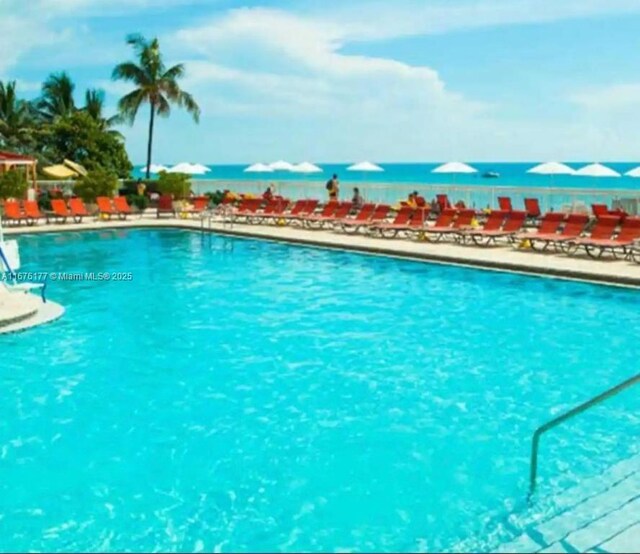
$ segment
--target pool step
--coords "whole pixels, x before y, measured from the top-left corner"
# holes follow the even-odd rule
[[[535,522],[535,515],[526,526],[520,537],[499,547],[497,552],[565,552],[569,553],[586,552],[593,549],[597,552],[619,552],[624,544],[631,543],[634,552],[640,548],[640,455],[615,465],[597,478],[590,479],[563,494],[555,503],[553,516]]]
[[[530,508],[520,513],[511,515],[481,537],[457,545],[456,551],[463,552],[543,553],[622,552],[640,552],[640,456],[635,456],[613,466],[599,476],[585,480],[553,498],[541,499]]]

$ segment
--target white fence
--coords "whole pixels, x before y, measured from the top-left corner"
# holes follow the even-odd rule
[[[365,199],[372,202],[394,204],[408,196],[410,192],[417,191],[430,201],[438,194],[447,194],[452,204],[462,199],[467,206],[476,208],[497,207],[499,196],[510,197],[515,209],[524,209],[524,198],[537,198],[543,211],[551,210],[560,211],[590,211],[591,204],[598,203],[605,204],[612,208],[621,207],[631,214],[640,214],[640,189],[594,189],[539,187],[436,184],[393,183],[352,183],[342,184],[340,197],[344,199],[351,199],[353,186],[358,186]],[[326,198],[327,192],[323,181],[311,180],[288,180],[284,181],[270,180],[192,180],[192,191],[197,195],[218,190],[228,190],[238,193],[249,193],[260,196],[271,183],[275,186],[277,194],[296,200],[303,198]],[[43,189],[54,187],[69,191],[74,183],[67,181],[38,181],[39,186]]]

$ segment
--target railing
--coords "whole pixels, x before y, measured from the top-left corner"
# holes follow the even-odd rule
[[[530,469],[530,484],[528,500],[531,500],[536,486],[538,463],[538,455],[540,438],[546,432],[577,415],[635,385],[640,383],[640,373],[629,379],[609,389],[603,393],[587,401],[542,425],[533,433]]]
[[[543,211],[583,212],[589,213],[591,203],[604,203],[612,208],[621,207],[631,214],[640,214],[640,188],[630,188],[622,189],[604,188],[592,189],[573,187],[535,186],[518,185],[454,184],[450,183],[426,184],[403,182],[387,182],[357,181],[341,182],[341,197],[351,198],[352,188],[357,186],[365,199],[372,202],[395,204],[415,190],[430,200],[437,194],[447,194],[452,202],[464,201],[466,205],[479,209],[489,207],[496,207],[498,196],[509,196],[515,209],[524,209],[524,198],[538,198]],[[236,193],[249,193],[260,196],[271,183],[279,194],[295,200],[306,198],[324,198],[327,194],[324,181],[316,178],[283,180],[265,178],[264,180],[254,179],[193,179],[190,186],[195,194],[200,195],[209,192],[226,189]],[[70,192],[74,181],[39,181],[38,185],[43,189],[54,187]]]

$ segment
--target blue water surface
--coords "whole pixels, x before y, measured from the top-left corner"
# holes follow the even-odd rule
[[[637,372],[637,332],[640,316],[640,295],[636,291],[372,257],[173,230],[106,230],[99,232],[27,236],[19,238],[25,271],[133,272],[133,282],[51,282],[48,294],[68,309],[60,321],[19,334],[0,336],[0,550],[95,551],[432,551],[450,548],[457,540],[482,532],[489,518],[516,510],[527,492],[530,437],[537,425]],[[544,437],[541,454],[541,493],[550,495],[637,452],[638,394],[629,391]]]

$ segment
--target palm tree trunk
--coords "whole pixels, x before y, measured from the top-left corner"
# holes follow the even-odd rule
[[[153,129],[154,131],[155,106],[154,102],[150,102],[150,116],[148,136],[147,160],[146,171],[146,179],[150,179],[150,168],[152,157]]]

